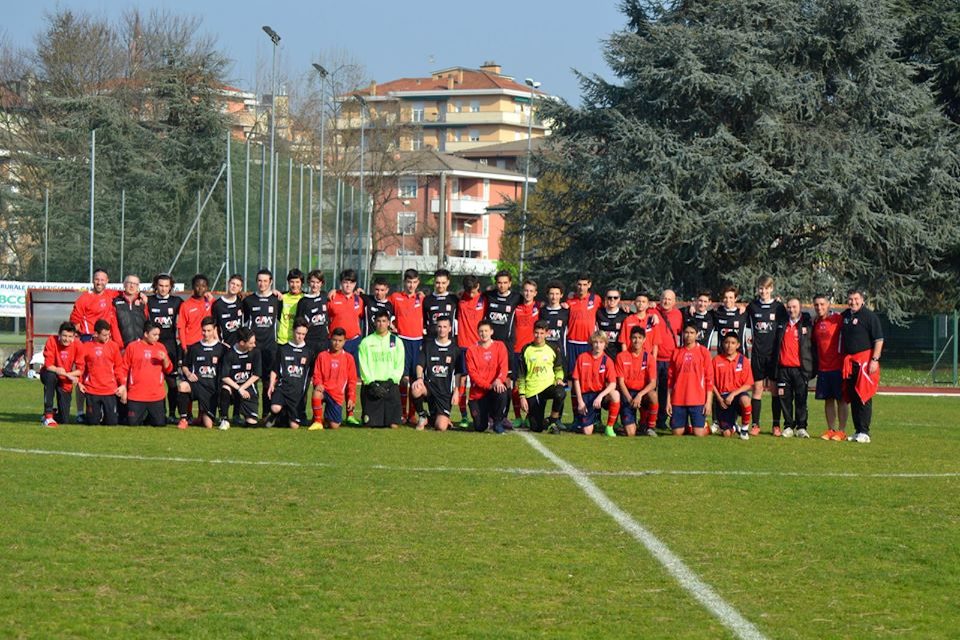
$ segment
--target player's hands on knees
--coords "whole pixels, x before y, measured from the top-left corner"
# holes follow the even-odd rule
[[[353,411],[355,407],[355,402],[352,400],[348,400],[346,404],[347,410],[349,411]]]
[[[244,389],[240,389],[238,390],[240,395],[243,399],[248,399],[250,398],[250,394],[248,390]]]
[[[709,402],[704,405],[704,413],[706,417],[711,417],[712,413],[712,403]]]
[[[529,407],[528,402],[526,397],[522,397],[521,396],[520,401],[521,408],[524,413],[529,412]]]
[[[425,391],[425,385],[422,379],[417,379],[411,384],[411,389],[418,395],[422,395]]]
[[[493,382],[492,389],[497,393],[504,393],[507,389],[503,382],[498,379]]]
[[[672,403],[668,400],[666,407],[666,413],[667,415],[672,417],[673,413],[673,408]]]
[[[583,415],[587,413],[587,408],[585,404],[582,400],[578,400],[577,405],[577,412]]]

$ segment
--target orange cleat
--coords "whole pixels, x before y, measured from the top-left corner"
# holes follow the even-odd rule
[[[827,430],[821,437],[821,439],[826,440],[832,440],[834,435],[836,432],[835,431],[831,429],[832,430]]]
[[[761,429],[759,425],[755,424],[750,427],[750,428],[749,432],[751,436],[759,436],[761,432]]]
[[[843,431],[835,431],[832,436],[832,440],[837,441],[845,441],[846,439],[846,433]]]
[[[180,419],[177,425],[177,429],[183,430],[187,429],[189,425],[188,421],[185,419]]]
[[[772,429],[772,435],[775,437],[780,437],[782,436],[782,432],[781,427],[775,425]]]

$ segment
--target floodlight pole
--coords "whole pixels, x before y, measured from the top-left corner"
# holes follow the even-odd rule
[[[542,83],[526,77],[525,82],[530,88],[530,97],[528,119],[528,131],[526,161],[521,220],[521,242],[519,258],[519,280],[522,282],[524,278],[524,268],[527,213],[528,194],[529,190],[530,168],[532,149],[532,131],[534,92]]]
[[[318,245],[318,268],[322,271],[323,267],[322,262],[322,252],[324,199],[325,147],[325,116],[326,96],[325,89],[328,72],[323,66],[317,63],[312,64],[320,77],[321,81],[320,120],[320,152],[319,175],[319,200]]]
[[[96,149],[96,129],[93,129],[91,135],[91,150],[90,173],[90,205],[89,228],[89,281],[93,282],[94,229],[95,201],[95,177],[96,171],[95,167]]]
[[[276,105],[276,66],[277,48],[281,38],[273,29],[266,25],[261,28],[270,38],[273,45],[271,80],[270,137],[270,175],[271,195],[275,187],[275,159],[274,155],[275,135]],[[268,212],[269,234],[268,241],[268,264],[275,264],[273,233],[274,227],[272,222],[276,214],[275,197],[271,197]]]
[[[125,189],[121,189],[121,213],[120,236],[120,276],[124,278],[126,275],[124,271],[124,251],[125,229]]]

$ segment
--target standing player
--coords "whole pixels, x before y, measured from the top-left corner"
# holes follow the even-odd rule
[[[417,365],[420,359],[420,351],[422,346],[425,323],[424,314],[424,296],[418,289],[420,283],[419,272],[415,269],[407,269],[404,273],[404,292],[393,292],[390,298],[395,314],[395,326],[404,348],[404,371],[399,387],[401,406],[408,423],[414,424],[418,421],[415,404],[408,394],[410,381],[415,378]]]
[[[591,351],[590,342],[592,334],[596,331],[596,317],[602,303],[598,295],[590,291],[593,281],[587,276],[582,274],[576,280],[576,292],[569,296],[566,302],[569,313],[567,331],[567,343],[566,352],[567,360],[566,371],[571,374],[580,355]]]
[[[287,277],[288,291],[280,295],[281,306],[277,329],[277,345],[287,344],[291,340],[298,304],[303,297],[304,274],[301,270],[296,268],[289,271]]]
[[[115,318],[112,301],[120,292],[106,288],[109,281],[107,271],[97,268],[93,272],[92,290],[83,293],[76,300],[69,319],[76,328],[80,342],[88,342],[93,339],[94,327],[97,320],[104,319],[114,326]],[[84,423],[85,402],[83,396],[78,387],[77,402],[77,423]]]
[[[687,326],[683,332],[683,346],[675,351],[672,357],[668,377],[668,385],[670,392],[667,397],[666,413],[671,417],[671,428],[675,436],[683,436],[690,429],[694,436],[703,437],[709,435],[706,423],[712,412],[713,368],[709,351],[697,342],[697,330],[692,326]]]
[[[514,366],[519,367],[519,359],[521,351],[534,340],[534,325],[540,319],[541,305],[536,299],[537,291],[537,285],[533,280],[528,280],[523,283],[521,291],[522,302],[517,306],[514,318],[514,335],[513,358]],[[528,419],[520,419],[522,406],[518,387],[515,383],[512,390],[512,396],[514,416],[517,421],[517,427],[529,427]],[[518,369],[516,377],[520,374]]]
[[[49,427],[56,427],[60,423],[65,423],[69,420],[71,394],[73,390],[73,384],[79,381],[81,372],[74,369],[79,356],[80,343],[77,339],[77,330],[74,322],[65,322],[60,325],[57,336],[49,336],[43,350],[44,364],[40,373],[40,378],[44,391],[44,412],[43,425]],[[54,398],[56,396],[57,408],[56,419],[54,416]]]
[[[373,287],[373,295],[364,294],[360,294],[364,308],[364,324],[362,332],[364,337],[375,332],[375,314],[381,310],[386,310],[389,315],[391,326],[393,327],[395,320],[395,310],[393,304],[390,299],[390,286],[387,280],[383,277],[378,277],[374,280]]]
[[[592,435],[595,424],[601,416],[600,412],[605,405],[609,406],[608,417],[605,433],[607,437],[616,437],[614,425],[619,415],[620,405],[620,397],[616,387],[616,362],[605,353],[607,341],[606,334],[597,330],[590,338],[591,351],[579,355],[572,374],[574,399],[576,403],[577,424],[585,435]]]
[[[450,272],[445,269],[440,269],[434,272],[434,291],[424,298],[424,331],[427,339],[436,335],[436,324],[442,318],[447,318],[451,321],[452,331],[451,336],[455,337],[457,332],[457,318],[458,300],[456,295],[449,290],[450,280]]]
[[[445,431],[450,427],[452,406],[458,402],[457,390],[461,367],[459,360],[459,348],[451,339],[453,321],[448,316],[441,316],[436,323],[436,335],[426,339],[420,354],[411,391],[419,416],[416,430],[423,430],[431,420],[437,431]],[[425,411],[422,404],[425,397],[430,412]]]
[[[308,274],[307,279],[309,292],[303,296],[297,306],[296,317],[307,320],[308,328],[306,342],[313,353],[318,355],[326,351],[329,347],[328,324],[328,299],[326,294],[323,290],[324,280],[324,273],[319,270],[313,270]]]
[[[721,305],[716,308],[713,313],[714,321],[714,326],[718,334],[718,351],[724,337],[731,332],[737,334],[740,351],[742,354],[747,323],[747,316],[740,308],[737,303],[738,292],[736,288],[731,286],[724,289],[721,294]]]
[[[807,313],[802,313],[799,300],[792,297],[785,306],[788,316],[786,320],[777,324],[776,355],[775,360],[776,366],[777,393],[785,421],[785,427],[782,432],[782,437],[810,438],[807,428],[807,410],[808,382],[816,371],[816,355],[812,340],[813,326]]]
[[[471,381],[469,403],[475,432],[484,432],[491,422],[495,433],[501,434],[506,433],[503,424],[506,414],[509,391],[506,385],[509,375],[508,352],[502,341],[493,340],[494,328],[490,321],[484,319],[478,323],[477,330],[479,338],[478,342],[468,347],[466,358],[466,369]]]
[[[119,420],[118,398],[125,396],[126,391],[122,368],[123,360],[119,345],[111,339],[112,329],[106,320],[98,320],[94,326],[95,332],[93,341],[81,345],[77,365],[80,375],[79,384],[86,397],[88,424],[117,425]]]
[[[563,404],[565,397],[563,358],[556,345],[547,343],[548,321],[539,319],[534,326],[533,341],[525,345],[518,358],[518,380],[517,384],[523,409],[527,416],[531,430],[535,432],[541,432],[546,428],[552,433],[560,434],[560,417],[558,409]],[[552,404],[552,409],[548,423],[544,421],[546,405],[549,400]]]
[[[123,292],[112,300],[114,324],[111,328],[112,339],[122,348],[141,337],[143,333],[143,327],[148,315],[145,313],[146,301],[140,291],[140,278],[132,274],[125,277],[123,285]]]
[[[161,426],[165,425],[164,406],[165,391],[164,384],[164,375],[173,372],[174,365],[165,348],[159,341],[160,329],[154,323],[146,321],[142,338],[132,343],[126,347],[121,371],[126,382],[126,401],[128,409],[127,424],[133,426],[143,425],[145,419],[152,426]]]
[[[236,342],[236,333],[243,323],[242,304],[240,294],[243,290],[244,281],[242,275],[234,274],[228,280],[226,295],[222,296],[213,303],[211,310],[212,317],[215,321],[220,340],[228,346],[233,346]]]
[[[735,331],[730,331],[721,340],[721,352],[713,359],[713,373],[716,403],[718,407],[717,416],[718,425],[724,437],[731,437],[736,427],[737,414],[741,416],[742,427],[738,431],[739,437],[744,440],[749,439],[749,431],[751,424],[751,403],[749,394],[754,383],[750,361],[741,353],[740,340]]]
[[[167,274],[158,274],[153,281],[153,287],[154,293],[147,298],[147,319],[156,324],[160,329],[160,341],[164,346],[173,362],[179,362],[182,356],[176,334],[176,324],[183,298],[177,295],[172,295],[173,285],[173,278]],[[174,372],[165,377],[167,392],[167,424],[176,424],[178,420],[178,390],[177,377]]]
[[[201,320],[202,339],[188,348],[181,364],[181,380],[179,384],[179,414],[178,429],[188,429],[188,409],[191,401],[197,401],[199,415],[202,425],[209,429],[213,427],[216,415],[221,381],[221,368],[226,350],[230,348],[219,339],[216,327],[216,321],[210,317]],[[225,412],[221,417],[221,430],[223,422],[227,417]]]
[[[325,426],[332,429],[338,429],[343,421],[342,405],[346,399],[346,407],[348,411],[353,412],[356,400],[357,368],[352,356],[343,350],[346,339],[344,329],[338,327],[332,331],[329,341],[329,349],[319,354],[315,361],[313,372],[313,393],[312,398],[313,422],[307,430],[311,431],[320,430]]]
[[[329,329],[332,330],[339,327],[344,329],[346,338],[344,350],[356,359],[362,335],[361,330],[361,321],[364,317],[364,301],[360,294],[355,291],[357,283],[357,272],[352,269],[345,269],[340,274],[340,289],[330,295],[328,302],[329,324]],[[378,287],[375,283],[374,290]]]
[[[644,350],[652,355],[655,362],[657,357],[657,325],[654,320],[654,316],[647,312],[651,309],[651,299],[649,295],[641,292],[634,295],[634,312],[625,318],[620,334],[621,352],[631,349],[633,327],[638,326],[645,330]]]
[[[608,288],[605,294],[604,307],[597,314],[596,319],[597,329],[605,333],[608,339],[606,350],[607,355],[614,359],[622,351],[621,334],[626,320],[630,314],[621,308],[621,292],[615,288]]]
[[[202,337],[201,323],[204,318],[210,317],[212,302],[207,294],[209,290],[209,280],[205,275],[197,274],[192,279],[191,284],[194,294],[180,305],[177,321],[177,332],[179,341],[184,354],[191,345],[201,341]]]
[[[658,406],[663,407],[669,406],[670,395],[669,374],[673,357],[680,343],[680,337],[683,330],[683,315],[676,307],[676,295],[673,290],[667,289],[661,293],[660,304],[656,309],[651,309],[647,311],[654,317],[658,327],[656,331],[657,339],[657,374]],[[657,429],[665,428],[668,415],[666,411],[660,411],[657,418]]]
[[[878,387],[880,372],[879,362],[884,342],[881,326],[877,315],[864,305],[865,300],[863,292],[857,289],[848,291],[847,308],[842,315],[843,320],[841,338],[845,353],[843,372],[846,398],[850,401],[852,417],[856,433],[847,440],[859,443],[870,443],[869,433],[872,417],[872,398]]]
[[[824,405],[827,431],[820,437],[825,440],[842,441],[846,439],[846,427],[848,415],[848,406],[843,399],[843,382],[842,373],[844,353],[840,343],[842,320],[842,314],[831,314],[829,300],[823,295],[816,295],[813,300],[813,307],[816,316],[813,321],[813,335],[817,356],[817,376],[815,399],[824,401]]]
[[[268,394],[271,399],[271,412],[266,418],[264,426],[269,428],[274,426],[282,411],[290,428],[297,429],[306,420],[305,405],[307,388],[311,377],[311,369],[315,356],[306,344],[308,329],[307,322],[302,318],[294,321],[292,340],[279,346],[274,369],[270,374],[269,390]]]
[[[485,318],[491,325],[493,329],[493,339],[503,343],[507,351],[508,365],[508,378],[505,382],[509,391],[513,389],[517,371],[516,371],[514,346],[515,342],[515,327],[514,318],[517,308],[522,302],[522,294],[512,291],[512,276],[507,270],[501,270],[495,275],[495,289],[484,292],[486,303],[486,311]],[[504,428],[513,429],[513,424],[508,421],[505,412],[502,418]]]
[[[637,434],[637,414],[641,416],[640,433],[652,437],[658,436],[655,429],[659,409],[656,388],[657,378],[655,356],[645,350],[646,332],[642,326],[633,326],[630,331],[631,349],[618,353],[616,360],[617,383],[621,396],[620,418],[627,435],[631,437]],[[645,405],[647,414],[642,413]]]
[[[390,321],[388,313],[384,310],[379,310],[375,317],[375,332],[361,340],[358,358],[362,383],[361,396],[363,422],[364,426],[398,428],[402,419],[402,413],[398,386],[404,371],[404,350],[395,335],[390,332]]]
[[[710,348],[715,330],[714,314],[711,308],[712,302],[709,292],[700,292],[694,303],[687,308],[684,317],[684,326],[693,326],[697,331],[697,342],[708,349]]]
[[[749,303],[746,312],[752,336],[752,346],[750,352],[750,357],[755,382],[752,397],[752,416],[754,423],[751,428],[751,435],[759,435],[763,391],[766,385],[772,392],[776,384],[775,375],[776,362],[774,356],[776,344],[776,327],[778,322],[783,322],[786,317],[786,312],[783,304],[773,298],[774,282],[772,276],[764,275],[757,280],[758,299]],[[779,400],[774,392],[772,399],[772,426],[774,431],[780,431],[780,421],[781,409]]]
[[[257,291],[243,299],[242,310],[245,326],[253,331],[256,339],[256,353],[260,360],[257,376],[268,375],[273,369],[278,347],[277,338],[277,325],[281,308],[281,302],[274,292],[272,273],[266,269],[261,269],[257,274]],[[265,387],[261,405],[265,416],[269,413],[269,396]]]
[[[230,423],[227,418],[230,406],[236,402],[240,412],[247,426],[255,426],[259,420],[257,383],[261,378],[261,370],[262,359],[256,348],[256,335],[251,328],[244,326],[237,330],[237,341],[234,346],[226,350],[220,370],[221,381],[220,396],[220,410],[221,422],[218,429],[225,430],[230,429]]]
[[[469,428],[471,424],[467,411],[467,395],[466,384],[468,377],[468,372],[466,366],[466,354],[468,348],[478,343],[480,339],[477,329],[479,322],[485,317],[486,309],[486,297],[480,294],[480,283],[475,276],[467,275],[462,280],[463,291],[457,303],[457,319],[458,325],[456,335],[457,344],[460,350],[461,374],[458,388],[460,419],[459,428],[464,429]]]

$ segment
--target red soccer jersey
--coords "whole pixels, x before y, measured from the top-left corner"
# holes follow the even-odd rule
[[[177,328],[178,339],[184,352],[192,345],[201,341],[202,337],[201,321],[205,318],[211,316],[212,302],[204,298],[191,297],[182,302],[178,313]]]
[[[502,382],[507,381],[508,371],[508,357],[505,345],[500,341],[492,341],[491,346],[485,347],[475,343],[467,348],[466,359],[467,371],[471,383],[469,400],[480,400],[492,386],[493,382],[498,379]]]
[[[636,356],[630,351],[621,351],[616,357],[616,374],[618,378],[624,378],[624,382],[627,388],[632,391],[639,391],[646,387],[652,380],[656,379],[656,363],[648,352],[642,351],[640,356]]]
[[[651,309],[647,310],[648,315],[659,315],[659,323],[656,330],[658,350],[658,362],[670,362],[678,346],[678,342],[683,330],[683,317],[680,309],[674,308],[668,312],[658,309]],[[668,320],[671,326],[667,327]]]
[[[818,371],[823,372],[842,370],[844,355],[840,340],[842,321],[842,314],[833,314],[815,321],[813,331],[813,337],[817,348],[818,360]]]
[[[717,356],[713,359],[713,371],[714,387],[718,393],[725,395],[747,385],[754,385],[754,380],[750,360],[741,354],[736,353],[733,360],[728,359],[726,355],[722,354]]]
[[[82,345],[79,356],[77,369],[81,372],[81,379],[88,394],[100,396],[113,395],[124,382],[122,368],[123,359],[118,344],[112,340],[106,343],[101,343],[95,340]]]
[[[790,323],[788,320],[781,343],[779,353],[779,365],[785,367],[800,367],[799,340],[798,329],[801,323]]]
[[[315,389],[321,389],[325,392],[339,404],[343,404],[346,388],[346,398],[355,402],[357,378],[355,361],[352,355],[342,350],[335,354],[329,351],[321,352],[315,360],[313,378],[313,385]]]
[[[341,327],[346,333],[346,339],[351,340],[360,336],[360,321],[364,313],[364,304],[360,295],[355,293],[350,296],[344,295],[341,291],[337,291],[328,302],[329,332]]]
[[[478,343],[479,339],[477,328],[478,323],[483,319],[486,311],[486,298],[478,293],[477,297],[471,298],[462,295],[458,301],[457,320],[457,328],[456,332],[458,347],[467,348]]]
[[[126,348],[121,369],[122,379],[126,381],[128,399],[133,401],[148,402],[163,400],[166,396],[166,390],[164,375],[173,372],[173,364],[168,357],[164,366],[162,355],[167,353],[163,344],[158,342],[150,346],[141,339],[129,344]]]
[[[709,350],[698,344],[691,349],[683,348],[677,349],[673,355],[668,374],[668,387],[671,393],[671,401],[674,406],[703,406],[706,402],[706,395],[713,389],[713,369]]]
[[[81,342],[76,338],[70,345],[65,347],[60,343],[59,336],[50,336],[46,342],[43,350],[44,362],[44,369],[54,366],[62,368],[68,372],[74,370],[79,357]],[[73,385],[69,378],[62,376],[58,376],[60,383],[60,387],[65,391],[72,391]]]
[[[657,343],[657,338],[656,327],[652,325],[649,315],[645,314],[642,318],[634,314],[630,314],[624,321],[619,337],[619,341],[623,346],[623,351],[629,351],[631,347],[630,333],[634,326],[640,326],[644,328],[645,332],[645,340],[643,346],[643,351],[647,353],[652,353],[654,347]]]
[[[422,339],[424,334],[424,326],[423,307],[424,295],[418,291],[411,295],[404,292],[394,292],[388,298],[394,307],[395,325],[399,336],[408,339]]]
[[[581,393],[597,393],[603,391],[608,384],[616,381],[617,373],[616,361],[604,353],[599,356],[594,356],[591,352],[581,353],[575,364],[572,379],[579,381]]]
[[[596,331],[596,316],[601,306],[601,300],[599,296],[591,292],[584,298],[580,298],[573,294],[566,301],[569,311],[569,318],[567,332],[567,340],[572,343],[587,344],[591,335]]]
[[[90,291],[81,294],[75,303],[69,319],[71,323],[75,325],[81,334],[90,335],[94,333],[94,326],[97,320],[103,319],[115,325],[114,319],[115,315],[112,303],[113,299],[121,293],[117,290],[105,289],[99,294]]]
[[[534,301],[529,304],[522,303],[516,307],[514,318],[514,335],[515,337],[514,348],[515,353],[520,353],[525,346],[533,341],[534,323],[540,319],[541,303]]]

